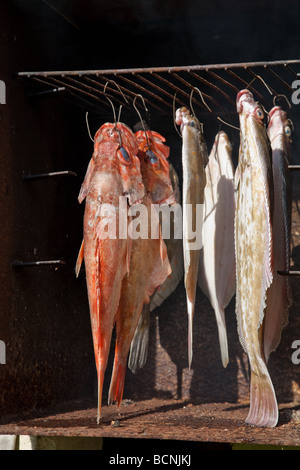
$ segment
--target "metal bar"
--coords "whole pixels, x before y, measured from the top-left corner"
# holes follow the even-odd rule
[[[299,171],[300,169],[300,165],[289,165],[288,168],[289,170],[294,171]]]
[[[110,97],[110,96],[107,92],[108,90],[114,94],[111,98],[112,99],[117,102],[121,105],[128,108],[129,109],[131,109],[129,105],[124,99],[121,92],[117,89],[119,88],[114,88],[113,85],[107,85],[105,93],[104,90],[105,84],[103,84],[97,80],[95,80],[85,75],[81,77],[88,82],[92,88],[96,93],[100,93],[103,97],[104,96],[106,95]],[[103,88],[102,90],[98,90],[91,85],[95,85]],[[108,79],[106,80],[109,82],[112,80]],[[122,100],[119,99],[119,96],[122,97]],[[118,95],[118,98],[115,97],[115,95]],[[125,98],[127,99],[126,95]]]
[[[228,94],[214,84],[207,80],[203,77],[199,75],[194,72],[190,72],[191,75],[200,81],[204,83],[208,86],[212,87],[215,91],[225,97],[226,100],[230,102],[230,104],[234,105],[235,104],[233,100],[227,95]],[[208,72],[213,76],[219,78],[217,75],[212,72]]]
[[[286,271],[278,271],[276,272],[280,275],[287,276],[300,276],[300,271],[293,271],[290,270]]]
[[[94,109],[95,107],[95,111],[99,111],[95,104],[80,96],[78,94],[77,90],[73,91],[68,87],[66,88],[65,86],[60,88],[65,88],[65,91],[74,97],[78,100],[84,101],[85,105],[88,103],[91,107],[92,105]],[[34,79],[33,80],[43,85],[45,85],[53,87],[53,82],[51,81],[49,81],[44,78],[34,76],[30,78]],[[50,80],[56,80],[52,77],[50,77]],[[109,105],[108,101],[107,104],[108,105]]]
[[[151,74],[152,75],[174,90],[178,92],[179,92],[185,96],[189,97],[190,96],[186,93],[180,88],[176,86],[171,82],[166,79],[159,74],[155,72]],[[185,104],[183,102],[176,97],[176,99],[183,107]],[[172,95],[172,102],[174,97]],[[168,93],[165,91],[164,89],[164,93]],[[173,104],[172,107],[173,109]]]
[[[13,267],[32,267],[50,265],[65,265],[66,263],[65,261],[61,260],[52,260],[24,262],[17,260],[16,260],[12,262]]]
[[[221,77],[217,74],[211,70],[207,70],[207,74],[208,73],[212,76],[218,80],[220,80],[222,84],[223,84],[233,89],[236,94],[239,92],[239,88],[238,88],[234,85],[228,81]]]
[[[284,80],[273,70],[268,66],[265,66],[266,70],[276,77],[279,80],[290,90],[288,91],[293,91],[292,87]]]
[[[50,177],[65,176],[76,176],[78,175],[74,172],[70,171],[61,171],[57,172],[52,172],[40,174],[34,174],[36,175],[28,174],[24,174],[22,175],[22,179],[26,180],[30,180],[43,179]]]
[[[261,76],[256,74],[251,68],[247,68],[247,71],[250,73],[264,85],[271,95],[276,95],[276,93],[267,83]],[[260,99],[262,99],[261,97]]]
[[[142,68],[120,69],[91,70],[69,71],[54,71],[38,72],[40,71],[32,72],[19,72],[17,75],[21,77],[40,76],[48,77],[46,76],[73,75],[81,75],[85,74],[92,75],[116,75],[123,74],[146,73],[154,73],[173,72],[207,70],[229,69],[253,67],[282,65],[283,66],[295,64],[300,64],[300,58],[295,60],[264,61],[253,62],[231,63],[216,64],[200,65],[182,66]]]
[[[299,76],[288,64],[284,64],[284,67],[295,77],[299,77]]]
[[[66,90],[66,88],[64,87],[57,87],[59,88],[54,88],[50,90],[46,90],[39,92],[33,93],[29,93],[28,95],[29,97],[33,97],[45,95],[49,95],[55,93],[61,92]]]
[[[80,92],[85,94],[93,98],[95,98],[100,102],[103,104],[107,104],[109,107],[110,105],[107,100],[103,99],[100,99],[99,96],[96,96],[91,93],[91,87],[85,84],[81,81],[77,80],[72,77],[67,77],[69,76],[65,77],[62,78],[64,78],[72,83],[73,83],[74,88],[76,85],[77,87],[76,89]],[[100,95],[104,96],[104,93],[98,90],[93,89],[97,94],[97,95],[101,94]],[[83,90],[77,86],[81,86],[86,90]],[[66,86],[70,86],[67,82]],[[84,91],[87,90],[89,91]]]
[[[139,78],[139,79],[143,81],[147,84],[151,86],[161,93],[165,94],[172,102],[173,100],[173,95],[166,90],[160,87],[156,84],[147,79],[141,75],[139,74],[135,74],[135,76]],[[151,76],[153,75],[152,73]]]
[[[154,99],[162,103],[166,106],[169,106],[169,103],[168,103],[162,98],[158,95],[155,94],[149,90],[148,90],[144,87],[125,77],[122,74],[117,77],[129,84],[139,89],[139,91],[143,93],[143,97],[146,99],[144,95],[145,94],[149,95]],[[161,112],[165,111],[164,110],[151,101],[148,100],[148,103],[155,107]],[[127,89],[127,91],[132,94],[131,95],[135,96],[138,94]]]
[[[46,5],[61,17],[75,28],[80,31],[80,27],[72,20],[60,10],[48,1],[46,0],[42,0],[42,2]]]
[[[249,83],[240,77],[234,72],[230,69],[229,68],[224,70],[228,73],[233,77],[239,81],[246,87],[254,93],[255,93],[256,96],[259,97],[260,100],[264,100],[264,97],[254,89],[251,85],[249,87]],[[246,71],[246,68],[245,69]]]

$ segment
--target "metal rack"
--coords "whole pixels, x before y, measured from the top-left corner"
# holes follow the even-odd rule
[[[114,81],[118,87],[109,84],[106,89],[106,93],[118,103],[128,107],[136,95],[142,95],[147,106],[152,109],[164,114],[172,113],[174,98],[176,93],[176,104],[185,106],[189,103],[191,91],[197,87],[202,93],[194,94],[193,102],[200,107],[199,112],[211,112],[219,116],[230,116],[231,112],[236,115],[235,104],[236,95],[240,89],[248,87],[259,101],[266,106],[271,106],[276,96],[278,100],[285,96],[284,103],[286,107],[294,91],[292,85],[300,73],[300,60],[256,62],[224,64],[142,68],[125,69],[33,72],[18,72],[19,77],[42,87],[42,91],[36,93],[57,93],[66,94],[76,100],[78,104],[84,104],[100,114],[110,106],[104,95],[104,88],[108,81]],[[122,93],[128,98],[129,104],[125,103],[123,98]]]
[[[107,96],[116,104],[121,105],[133,112],[133,99],[139,95],[143,97],[145,105],[152,111],[171,116],[174,110],[174,104],[181,106],[189,106],[192,102],[200,115],[207,115],[211,114],[221,121],[233,127],[238,126],[238,116],[236,112],[236,95],[242,88],[248,88],[259,102],[268,110],[276,104],[281,105],[292,118],[292,96],[297,87],[292,84],[300,78],[300,60],[277,61],[185,66],[123,69],[66,71],[24,72],[18,73],[18,77],[34,85],[34,91],[29,94],[37,96],[48,95],[52,93],[70,97],[80,106],[99,114],[105,114],[111,105]],[[42,175],[25,175],[22,179],[33,180],[57,173]],[[300,272],[288,270],[279,274],[298,276]],[[290,170],[294,172],[300,170],[300,165],[291,165]],[[72,172],[64,171],[57,174],[73,174]],[[142,106],[142,101],[137,101],[136,106]]]

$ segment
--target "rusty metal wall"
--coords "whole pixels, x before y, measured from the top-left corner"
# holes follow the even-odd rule
[[[7,90],[7,104],[0,107],[0,208],[1,212],[0,277],[0,338],[7,346],[7,364],[0,366],[0,402],[2,418],[28,410],[54,407],[68,401],[89,398],[96,401],[95,386],[96,374],[94,361],[84,274],[75,279],[74,267],[81,240],[83,207],[78,206],[77,196],[92,149],[84,121],[85,107],[79,108],[57,96],[35,96],[36,89],[28,90],[15,74],[23,70],[59,68],[67,61],[65,69],[77,66],[85,54],[79,47],[78,33],[52,12],[43,17],[40,5],[35,16],[18,9],[18,2],[3,1],[0,5],[0,28],[4,37],[0,44],[0,79],[5,81]],[[198,291],[195,320],[194,357],[191,371],[187,365],[187,321],[184,290],[181,284],[174,294],[152,315],[149,357],[145,368],[134,376],[128,369],[124,397],[139,400],[147,398],[185,398],[209,402],[247,400],[249,391],[247,360],[238,341],[233,300],[228,310],[228,321],[230,362],[226,370],[221,365],[214,314],[206,298]],[[300,367],[291,363],[291,342],[300,337],[298,281],[293,279],[295,301],[291,310],[290,324],[284,332],[281,345],[270,361],[271,374],[280,402],[290,401],[299,397]],[[165,135],[172,150],[171,160],[180,173],[180,144],[170,123],[156,116],[157,129]],[[34,174],[71,169],[79,176],[30,181],[22,180],[23,171]],[[13,267],[13,261],[36,261],[62,258],[67,264],[49,266]],[[294,206],[294,256],[295,266],[299,265],[299,213]],[[88,52],[101,69],[101,49]],[[106,397],[112,360],[111,356],[105,384],[104,401]],[[54,45],[52,27],[56,28],[58,40]],[[32,31],[35,42],[28,39],[28,31]],[[96,128],[99,120],[95,117],[91,124]],[[106,62],[102,67],[107,67],[109,56],[106,49]],[[70,50],[75,56],[68,57]]]

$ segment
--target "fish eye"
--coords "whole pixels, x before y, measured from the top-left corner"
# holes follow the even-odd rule
[[[121,155],[122,162],[128,165],[130,164],[130,157],[128,152],[126,148],[122,146],[118,149],[118,151],[117,152],[120,157]]]
[[[193,120],[189,122],[189,126],[194,127],[195,127],[195,120],[194,122]]]
[[[286,126],[285,129],[285,134],[287,137],[291,137],[292,131],[290,126]]]
[[[255,109],[256,116],[260,119],[263,119],[264,118],[264,114],[261,108],[259,107]]]
[[[149,163],[153,164],[154,165],[159,166],[159,160],[157,156],[152,150],[148,149],[146,152],[146,157]]]

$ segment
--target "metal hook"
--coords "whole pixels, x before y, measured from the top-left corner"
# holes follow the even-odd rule
[[[88,112],[86,112],[86,123],[89,136],[93,143],[95,143],[94,139],[92,138],[89,125],[88,118]]]
[[[200,96],[202,101],[205,106],[209,111],[210,112],[212,112],[211,108],[208,105],[205,101],[203,97],[203,95],[199,89],[200,88],[194,87],[193,88],[190,95],[190,106],[194,116],[195,116],[195,113],[193,109],[192,102],[192,98],[194,90],[197,90]]]
[[[190,104],[193,111],[192,105],[192,101],[191,98],[194,90],[197,90],[200,96],[203,103],[206,107],[211,113],[213,112],[206,102],[205,101],[201,92],[197,87],[193,87],[193,89],[190,96]],[[233,128],[237,130],[241,130],[238,127],[234,126],[233,125],[228,123],[217,116],[217,119],[224,124]],[[195,116],[194,110],[193,113]]]
[[[110,83],[114,84],[122,96],[127,105],[129,102],[125,95],[118,84],[113,80],[107,80],[107,81],[103,89],[103,93],[105,94],[106,92],[107,85]],[[120,122],[121,111],[122,109],[122,105],[120,105],[119,109],[118,118],[116,121],[116,116],[114,106],[112,102],[108,97],[109,96],[105,95],[111,105],[113,109],[115,124],[116,126],[116,122]]]
[[[175,118],[175,107],[176,101],[177,89],[176,91],[173,98],[173,124],[176,131],[181,138],[182,138],[182,136],[179,131],[176,125]]]
[[[111,100],[106,94],[106,89],[109,82],[110,81],[107,81],[104,87],[103,92],[107,100],[108,100],[111,105],[113,112],[115,127],[117,126],[116,114],[114,106]]]
[[[291,104],[286,96],[287,95],[282,94],[278,94],[273,97],[273,106],[276,106],[275,101],[276,103],[276,98],[284,98],[287,104],[288,104],[289,110],[290,112],[292,108],[291,105]]]
[[[140,119],[140,121],[142,125],[145,135],[147,143],[148,151],[150,148],[150,147],[147,133],[145,127],[144,122],[140,113],[138,109],[137,110],[136,101],[137,97],[140,97],[142,101],[146,112],[148,112],[148,110],[146,106],[145,101],[142,95],[141,94],[137,94],[134,98],[133,102],[133,106],[135,109]]]

